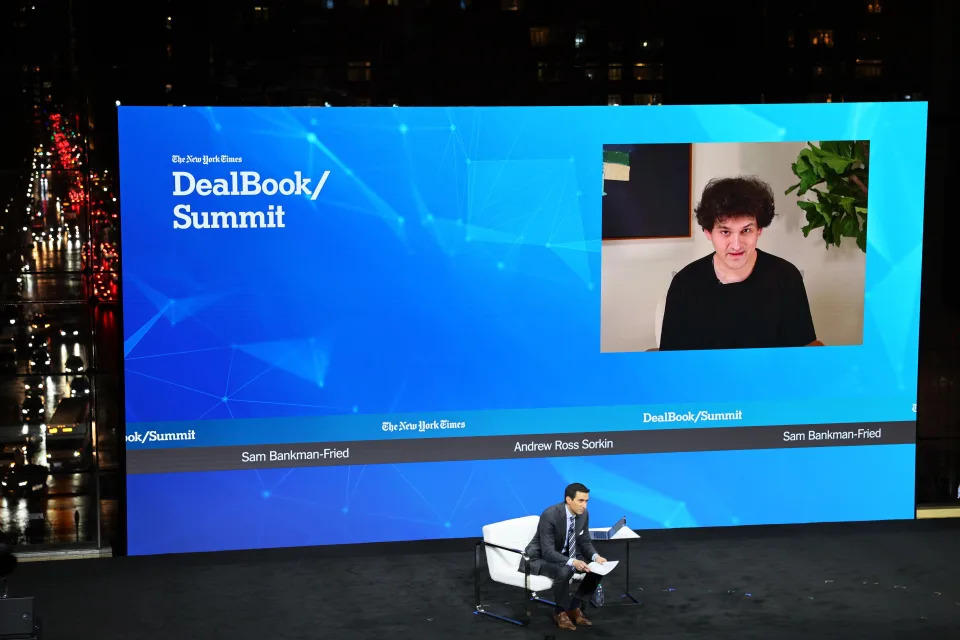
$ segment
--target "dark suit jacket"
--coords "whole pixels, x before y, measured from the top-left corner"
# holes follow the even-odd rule
[[[561,553],[565,542],[567,531],[567,514],[564,502],[548,507],[540,516],[537,533],[525,549],[525,553],[530,559],[530,569],[532,574],[537,574],[542,563],[548,562],[565,566],[569,558]],[[596,552],[589,533],[589,517],[588,510],[575,518],[576,541],[576,558],[589,562]],[[525,562],[522,558],[518,569],[523,571]]]

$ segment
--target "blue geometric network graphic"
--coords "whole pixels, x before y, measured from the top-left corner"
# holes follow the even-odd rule
[[[391,417],[430,415],[467,422],[462,432],[422,436],[446,438],[645,429],[636,417],[652,408],[710,406],[745,408],[746,426],[912,421],[916,388],[926,115],[923,103],[735,106],[488,108],[120,108],[125,403],[128,450],[391,439],[380,425]],[[129,474],[128,548],[131,554],[476,536],[485,522],[534,513],[561,499],[564,484],[579,480],[591,487],[595,523],[627,515],[633,529],[913,517],[913,444],[696,452]],[[871,140],[871,185],[863,345],[837,348],[645,353],[600,353],[600,286],[602,150],[604,144],[798,141]],[[133,442],[129,435],[148,431],[196,432],[195,441]]]

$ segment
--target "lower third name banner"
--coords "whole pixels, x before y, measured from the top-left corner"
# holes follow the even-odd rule
[[[374,440],[266,445],[202,447],[180,447],[161,449],[127,450],[127,473],[157,473],[323,466],[388,464],[394,463],[602,455],[816,447],[910,444],[915,442],[915,420],[898,422],[686,429],[601,432],[446,438],[430,438],[411,440]]]

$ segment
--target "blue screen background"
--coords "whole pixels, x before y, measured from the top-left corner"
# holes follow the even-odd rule
[[[915,419],[926,112],[922,103],[590,108],[119,108],[120,130],[126,431],[196,429],[199,438],[176,446],[376,439],[384,416],[471,415],[467,430],[442,437],[651,428],[635,422],[637,411],[715,404],[745,408],[743,426]],[[869,139],[871,144],[870,204],[863,345],[848,347],[736,351],[739,375],[729,375],[730,352],[600,353],[601,152],[604,144],[688,142],[762,142]],[[483,523],[538,512],[561,497],[564,484],[580,480],[592,488],[591,513],[600,524],[625,514],[634,529],[913,517],[914,446],[893,446],[687,453],[139,475],[128,476],[128,552],[143,553],[474,536]],[[257,171],[263,179],[330,175],[316,201],[303,196],[174,196],[173,171],[188,171],[198,178],[225,178],[229,171]],[[283,205],[285,229],[173,229],[173,208],[182,203],[196,211],[251,210]],[[173,155],[241,156],[241,164],[172,163]]]

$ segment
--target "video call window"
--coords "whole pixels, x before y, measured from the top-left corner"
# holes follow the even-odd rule
[[[601,352],[856,345],[863,343],[863,331],[869,143],[865,141],[813,142],[603,145],[604,163],[601,322]]]

